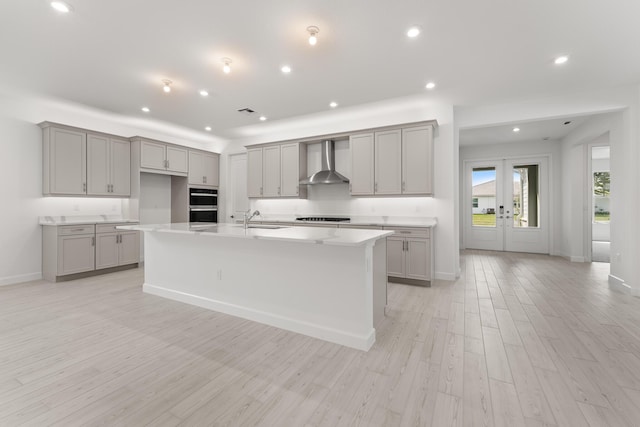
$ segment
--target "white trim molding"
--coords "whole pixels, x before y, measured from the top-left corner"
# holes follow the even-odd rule
[[[608,281],[610,289],[626,294],[631,295],[632,291],[631,286],[625,283],[624,280],[613,275],[609,274],[608,277]]]
[[[38,272],[36,273],[31,273],[4,277],[0,277],[0,286],[10,285],[39,280],[43,279],[42,272]]]

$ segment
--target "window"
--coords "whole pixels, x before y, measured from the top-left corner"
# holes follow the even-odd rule
[[[473,198],[472,201],[472,207],[477,208],[478,206],[478,198]]]

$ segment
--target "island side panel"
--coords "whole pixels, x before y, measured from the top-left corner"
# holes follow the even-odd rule
[[[386,248],[386,238],[376,240],[372,253],[373,259],[373,323],[376,328],[380,326],[380,322],[384,319],[387,302],[387,276],[386,261],[387,257]]]
[[[362,350],[368,350],[375,340],[373,325],[373,284],[371,271],[367,270],[367,246],[345,246],[212,236],[205,233],[183,234],[164,232],[145,232],[145,291],[158,295],[256,321]]]

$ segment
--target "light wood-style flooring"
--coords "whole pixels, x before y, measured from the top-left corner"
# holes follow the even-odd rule
[[[462,275],[456,282],[434,282],[432,289],[390,284],[388,312],[372,350],[363,352],[146,294],[141,291],[143,271],[134,270],[58,284],[37,282],[0,288],[0,426],[90,426],[94,425],[149,426],[263,425],[268,426],[528,426],[640,426],[640,299],[616,293],[607,286],[608,265],[571,263],[559,258],[535,255],[468,251],[461,253]]]

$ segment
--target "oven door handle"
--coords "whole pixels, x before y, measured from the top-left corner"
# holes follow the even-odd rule
[[[190,208],[190,211],[195,212],[206,212],[217,211],[218,209],[219,208],[213,207],[209,208],[209,207],[205,208]]]
[[[190,193],[190,196],[203,197],[213,197],[211,198],[217,197],[217,194],[201,193]]]

